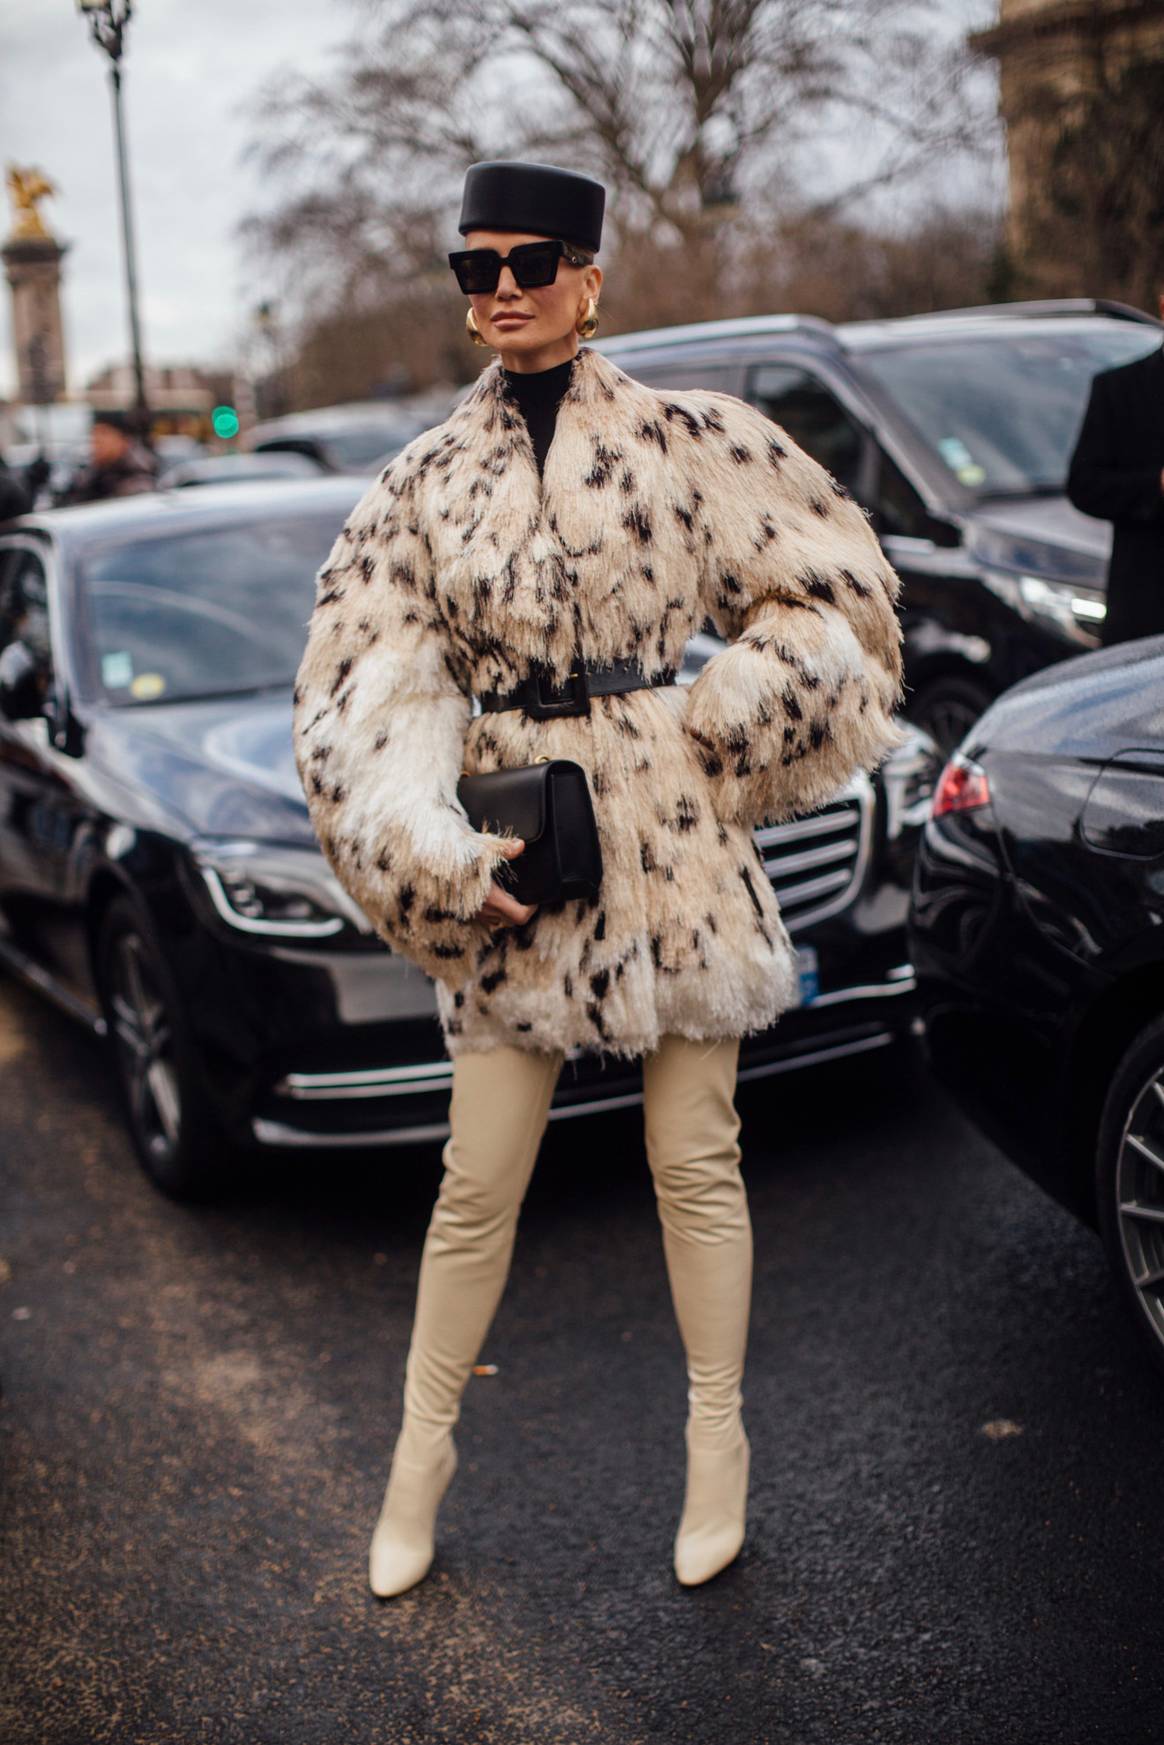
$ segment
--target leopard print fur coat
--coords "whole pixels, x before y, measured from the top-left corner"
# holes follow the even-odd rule
[[[898,583],[862,511],[833,479],[758,411],[722,392],[656,392],[585,346],[579,351],[540,479],[527,430],[495,359],[447,421],[406,446],[353,509],[321,571],[294,695],[294,754],[318,841],[338,878],[386,942],[434,977],[439,1015],[449,1054],[509,1045],[640,1055],[671,1031],[697,1040],[735,1037],[766,1028],[798,998],[795,954],[751,834],[757,823],[787,819],[821,805],[860,768],[871,772],[905,736],[891,717],[903,699]],[[473,831],[454,793],[460,774],[528,764],[541,755],[576,760],[589,774],[605,867],[600,898],[541,907],[525,925],[491,932],[475,916],[502,861],[499,836]],[[536,660],[564,679],[576,642],[592,662],[635,656],[650,674],[681,665],[686,640],[709,619],[727,642],[692,683],[593,699],[590,715],[537,720],[518,710],[473,715],[471,696],[517,683]]]

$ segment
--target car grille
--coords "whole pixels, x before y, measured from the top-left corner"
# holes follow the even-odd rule
[[[809,814],[791,821],[758,827],[753,833],[789,933],[842,909],[857,895],[868,857],[873,801],[872,786],[864,776],[845,788],[837,799]]]

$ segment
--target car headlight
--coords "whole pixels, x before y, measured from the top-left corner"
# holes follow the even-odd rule
[[[213,841],[202,839],[192,845],[194,863],[218,915],[231,927],[248,934],[289,939],[319,939],[338,935],[350,929],[374,939],[372,925],[335,878],[321,854],[239,840]]]
[[[1101,591],[1070,583],[1050,581],[1036,576],[984,568],[981,572],[983,583],[1028,621],[1039,621],[1052,626],[1071,639],[1087,647],[1099,645],[1099,631],[1106,614],[1106,595]]]

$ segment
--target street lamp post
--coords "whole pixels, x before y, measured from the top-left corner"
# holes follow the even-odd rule
[[[137,294],[137,276],[121,93],[121,62],[126,28],[132,14],[133,0],[76,0],[78,10],[89,19],[93,39],[109,57],[111,65],[111,88],[118,167],[124,262],[128,301],[135,390],[134,413],[141,436],[149,438],[149,411],[145,388]]]

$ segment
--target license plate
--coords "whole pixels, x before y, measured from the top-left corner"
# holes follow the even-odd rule
[[[796,954],[799,977],[800,1004],[805,1005],[811,1004],[819,993],[819,965],[817,950],[809,945],[798,947]]]

